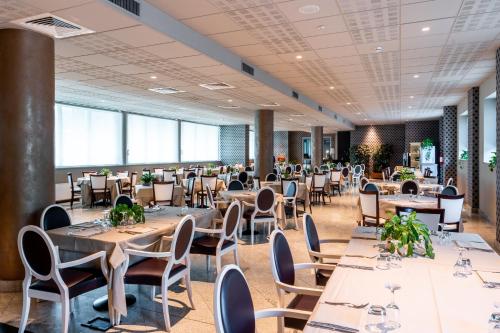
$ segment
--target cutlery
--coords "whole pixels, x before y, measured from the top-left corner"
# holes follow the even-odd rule
[[[357,309],[361,309],[364,308],[369,305],[369,303],[359,304],[355,304],[347,302],[335,302],[325,301],[324,304],[335,306],[345,306]]]
[[[477,270],[474,271],[479,278],[482,282],[483,283],[483,287],[493,289],[500,288],[500,283],[494,282],[489,282],[484,280],[481,276]]]
[[[341,332],[346,333],[355,333],[359,332],[359,330],[348,327],[343,326],[329,323],[318,322],[316,321],[312,321],[307,323],[308,326],[325,329],[333,331]]]
[[[375,238],[367,237],[355,236],[350,237],[353,239],[364,240],[376,240],[376,236]]]
[[[339,264],[337,264],[337,267],[351,268],[353,269],[370,270],[374,270],[374,268],[373,267],[357,265]]]
[[[373,259],[377,257],[379,255],[371,256],[355,255],[346,254],[345,257],[360,258]]]

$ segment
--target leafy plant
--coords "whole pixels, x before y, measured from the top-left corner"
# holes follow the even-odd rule
[[[208,163],[207,165],[207,169],[212,169],[216,167],[215,163]]]
[[[434,145],[432,139],[428,138],[427,138],[422,141],[421,146],[422,150],[425,152],[425,159],[429,161],[430,157],[432,151],[431,149]]]
[[[112,174],[111,170],[107,168],[104,168],[100,170],[100,175],[110,176]]]
[[[286,179],[290,178],[290,173],[289,173],[285,171],[282,175],[283,180],[284,179]]]
[[[402,181],[408,180],[412,180],[416,179],[415,173],[408,168],[402,168],[399,172],[401,182]]]
[[[207,169],[207,176],[212,176],[212,169]]]
[[[468,160],[468,152],[467,150],[463,150],[460,155],[460,160]]]
[[[373,155],[373,167],[375,172],[381,172],[384,168],[388,167],[392,152],[392,146],[388,144],[383,144],[378,147],[378,148]]]
[[[354,165],[358,165],[362,164],[369,165],[370,158],[371,154],[371,150],[369,146],[365,144],[361,144],[357,145],[354,145],[350,147],[350,159],[352,164]]]
[[[417,219],[415,211],[410,214],[402,217],[396,215],[392,215],[389,220],[385,222],[381,237],[382,240],[393,240],[397,241],[397,245],[391,242],[389,246],[389,251],[393,254],[396,250],[402,255],[409,257],[413,256],[415,249],[415,245],[423,243],[425,250],[425,255],[433,259],[435,257],[428,227]]]
[[[493,171],[496,167],[497,163],[497,157],[496,152],[491,152],[491,156],[488,164],[490,171],[493,172]]]
[[[141,177],[141,181],[143,184],[144,185],[148,185],[152,183],[155,179],[155,176],[152,174],[148,173],[144,173]]]
[[[110,216],[111,224],[115,227],[119,225],[121,221],[128,220],[131,216],[136,223],[145,223],[144,208],[139,205],[134,205],[130,208],[125,204],[119,204],[114,208],[110,211],[109,216]]]

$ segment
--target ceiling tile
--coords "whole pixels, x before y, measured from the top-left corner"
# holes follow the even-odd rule
[[[158,45],[143,47],[142,50],[143,50],[156,55],[162,58],[167,59],[183,57],[197,55],[200,53],[199,52],[181,43],[177,42],[171,42],[173,43],[158,44]]]
[[[457,15],[463,0],[435,0],[431,1],[424,1],[401,6],[401,19],[402,23],[408,23],[432,20],[453,17]]]
[[[146,0],[153,5],[169,14],[178,19],[184,19],[203,16],[217,13],[221,11],[217,7],[213,5],[207,0],[182,0],[182,5],[180,5],[178,1],[152,0]]]
[[[435,34],[447,34],[450,32],[454,22],[455,22],[455,18],[447,18],[445,19],[441,19],[429,21],[425,21],[413,23],[402,24],[401,29],[402,38],[404,39],[406,38],[427,36]],[[421,31],[423,27],[430,28],[430,30],[426,32]]]
[[[307,37],[321,35],[336,33],[347,31],[347,28],[345,24],[344,19],[341,15],[337,16],[333,16],[315,19],[301,21],[295,22],[293,24],[297,30],[302,36]]]
[[[340,46],[349,45],[353,44],[349,32],[341,32],[343,33],[338,33],[327,35],[322,35],[310,37],[305,38],[309,44],[314,49],[321,49]]]
[[[337,47],[327,48],[321,49],[314,51],[322,58],[336,58],[357,55],[357,49],[352,45],[347,45],[349,46]]]
[[[237,46],[257,44],[260,41],[247,31],[240,30],[238,31],[229,32],[225,33],[222,33],[210,35],[210,37],[221,44],[226,47],[232,47]]]
[[[326,0],[294,0],[292,1],[284,2],[277,5],[282,12],[286,15],[289,20],[293,22],[298,21],[311,19],[328,16],[332,16],[340,14],[339,9],[334,1]],[[314,14],[303,14],[299,12],[300,8],[307,5],[314,5],[319,6],[319,11]]]
[[[132,27],[126,28],[110,31],[104,33],[105,35],[113,38],[134,47],[139,47],[164,43],[172,42],[173,40],[165,35],[143,25],[139,25]]]
[[[82,62],[94,65],[100,67],[104,67],[124,64],[124,62],[100,54],[97,54],[93,55],[89,55],[85,56],[77,57],[75,59]]]
[[[210,15],[192,18],[183,20],[182,22],[197,31],[201,32],[206,35],[210,35],[215,34],[240,30],[242,29],[225,14],[214,14]]]

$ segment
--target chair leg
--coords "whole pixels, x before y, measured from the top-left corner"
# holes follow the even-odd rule
[[[251,225],[251,245],[254,245],[254,225],[253,221],[250,221]]]
[[[24,331],[26,327],[29,315],[31,298],[28,296],[27,292],[27,288],[24,288],[23,297],[23,304],[22,313],[19,325],[19,331],[20,333],[24,332]]]
[[[236,246],[233,251],[235,264],[238,266],[240,266],[240,264],[239,259],[237,246]]]
[[[73,190],[72,192],[70,206],[70,208],[73,209],[74,194]]]
[[[216,269],[217,275],[219,275],[221,271],[221,265],[222,267],[221,261],[222,257],[221,259],[221,255],[220,253],[216,253]]]
[[[169,311],[168,306],[168,288],[164,283],[166,282],[162,282],[162,303],[164,318],[165,324],[165,328],[167,332],[170,332],[171,328],[170,323]]]
[[[188,296],[191,306],[192,309],[195,310],[195,307],[192,296],[192,290],[190,274],[190,270],[189,269],[185,277],[185,283],[188,295]]]
[[[206,261],[207,273],[210,269],[210,257],[208,254],[206,257]]]
[[[296,227],[298,228],[296,229],[300,229],[299,225],[297,223],[297,209],[296,202],[293,207],[294,222]]]
[[[61,300],[62,318],[62,331],[63,333],[67,333],[69,328],[70,307],[70,302],[68,298],[63,296],[63,299]]]

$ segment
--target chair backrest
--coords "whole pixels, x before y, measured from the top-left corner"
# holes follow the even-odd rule
[[[313,176],[313,187],[316,189],[320,188],[324,188],[324,187],[326,183],[326,174],[316,173]]]
[[[164,168],[154,168],[153,171],[154,169],[154,173],[159,175],[163,175]]]
[[[270,173],[266,175],[265,180],[266,181],[277,181],[278,177],[277,178],[277,174],[273,173]]]
[[[361,166],[360,164],[363,174],[365,170],[365,164],[361,164]]]
[[[115,199],[113,207],[115,207],[120,204],[124,204],[128,206],[130,209],[133,205],[133,203],[131,199],[126,195],[120,195],[115,198]]]
[[[332,182],[339,182],[341,177],[341,171],[332,171],[331,174],[331,178],[330,178]]]
[[[187,195],[188,195],[192,196],[194,191],[196,178],[190,177],[192,178],[187,178]]]
[[[445,212],[444,209],[438,208],[416,208],[408,207],[396,206],[396,214],[399,216],[406,216],[412,213],[412,212],[416,212],[416,218],[422,223],[426,225],[430,231],[438,231],[439,224],[444,223],[444,216]]]
[[[176,182],[176,171],[174,170],[163,170],[163,181],[172,181]]]
[[[378,198],[379,194],[377,190],[377,192],[369,192],[362,190],[360,190],[360,201],[361,211],[364,216],[366,216],[374,218],[378,218],[379,214],[379,207]]]
[[[107,180],[107,176],[105,175],[95,175],[91,174],[90,177],[90,181],[91,189],[96,190],[102,190],[106,189]]]
[[[272,173],[276,175],[280,174],[279,173],[278,168],[273,168],[273,172]]]
[[[199,176],[203,175],[204,168],[199,166],[195,168],[195,172],[197,177],[201,177]]]
[[[123,171],[117,171],[117,176],[120,177],[128,177],[129,175],[129,171],[125,170]]]
[[[298,180],[296,179],[289,179],[284,181],[282,179],[282,188],[283,192],[282,192],[285,197],[292,198],[296,198],[298,190]]]
[[[273,189],[269,187],[262,187],[257,193],[255,201],[255,212],[262,212],[266,213],[267,212],[274,211],[275,199],[275,193]]]
[[[246,171],[243,171],[238,174],[238,180],[244,184],[246,184],[248,180],[248,175]]]
[[[298,182],[298,179],[296,178],[290,178],[286,179],[282,178],[281,181],[281,193],[286,196],[287,191],[288,187],[289,186],[291,182]]]
[[[448,180],[446,185],[448,186],[453,185],[454,181],[452,177],[451,176]]]
[[[300,173],[302,170],[302,165],[298,164],[296,165],[295,166],[295,172]]]
[[[441,208],[445,210],[444,223],[456,223],[460,221],[464,202],[464,194],[452,196],[438,194],[438,208]]]
[[[228,190],[231,191],[240,190],[244,190],[244,186],[242,182],[238,180],[231,180],[228,186]]]
[[[42,213],[40,220],[40,227],[44,230],[50,230],[68,226],[71,225],[71,218],[65,209],[60,205],[54,204],[45,208],[45,209]]]
[[[362,177],[360,181],[361,188],[365,189],[364,188],[364,187],[368,182],[369,184],[369,182],[368,178],[364,177]]]
[[[306,176],[305,178],[305,182],[307,190],[310,191],[312,190],[313,178],[312,176]]]
[[[317,231],[315,224],[312,217],[309,213],[304,213],[303,218],[303,227],[305,238],[306,244],[308,251],[321,252],[320,240]],[[311,255],[311,259],[314,261],[319,261],[319,259]]]
[[[73,193],[74,189],[74,186],[73,177],[71,172],[68,172],[67,174],[67,178],[68,184],[70,185],[70,189]]]
[[[238,266],[232,264],[224,266],[223,270],[217,277],[214,290],[214,320],[217,333],[256,333],[256,328],[254,307],[250,291],[246,280],[241,270]]]
[[[207,184],[210,188],[212,192],[213,191],[215,192],[217,188],[217,179],[218,179],[217,175],[207,176],[208,175],[203,175],[199,178],[201,178],[201,184],[202,188],[206,188]]]
[[[442,191],[441,192],[442,195],[446,195],[453,196],[458,195],[458,190],[455,186],[449,185],[445,187],[444,187]]]
[[[248,172],[254,171],[252,170],[254,169],[250,166],[246,166],[244,170]]]
[[[369,182],[365,184],[364,187],[362,187],[365,192],[378,192],[380,191],[378,187],[375,183],[374,183]]]
[[[17,241],[19,253],[27,275],[34,276],[38,279],[45,281],[53,279],[59,288],[60,290],[63,283],[58,271],[55,267],[59,262],[59,256],[49,236],[40,228],[37,226],[29,225],[22,228],[19,232]]]
[[[97,175],[97,172],[95,171],[82,171],[82,174],[84,178],[89,178],[91,174],[92,175]]]
[[[173,236],[170,252],[173,254],[173,264],[176,264],[184,260],[185,257],[189,255],[189,251],[193,240],[195,228],[195,218],[191,215],[186,215],[180,222],[177,226]]]
[[[292,168],[290,165],[285,168],[286,173],[291,174],[292,172]]]
[[[406,180],[402,182],[400,188],[400,192],[403,194],[412,194],[416,195],[419,194],[419,186],[417,182],[413,180]]]
[[[259,190],[261,187],[260,181],[260,177],[253,177],[252,182],[253,180],[253,189],[255,190]]]
[[[287,240],[285,236],[282,231],[278,230],[274,230],[271,235],[270,242],[270,256],[272,272],[274,277],[275,281],[291,285],[295,285],[295,274],[294,263],[291,251]]]
[[[320,173],[320,168],[319,170],[318,166],[314,166],[313,171],[315,173]]]
[[[363,170],[361,165],[356,165],[354,168],[353,175],[355,176],[359,176],[361,175]]]
[[[183,178],[186,179],[187,179],[189,174],[193,172],[195,172],[195,170],[193,169],[183,169]],[[195,175],[196,177],[196,172]]]
[[[223,224],[223,228],[224,232],[223,237],[225,239],[233,239],[237,232],[240,221],[241,213],[241,205],[238,200],[234,200],[228,208],[224,217]]]
[[[122,193],[122,182],[120,178],[119,178],[117,179],[116,179],[115,183],[115,187],[117,195],[121,195]]]
[[[171,205],[173,205],[173,196],[175,184],[172,180],[167,182],[153,182],[153,199],[155,203],[155,204],[164,202],[168,202]]]
[[[344,167],[341,172],[343,177],[346,178],[349,176],[349,169],[348,167]]]
[[[137,176],[137,172],[132,172],[131,177],[131,186],[135,187],[136,186],[138,177]]]

